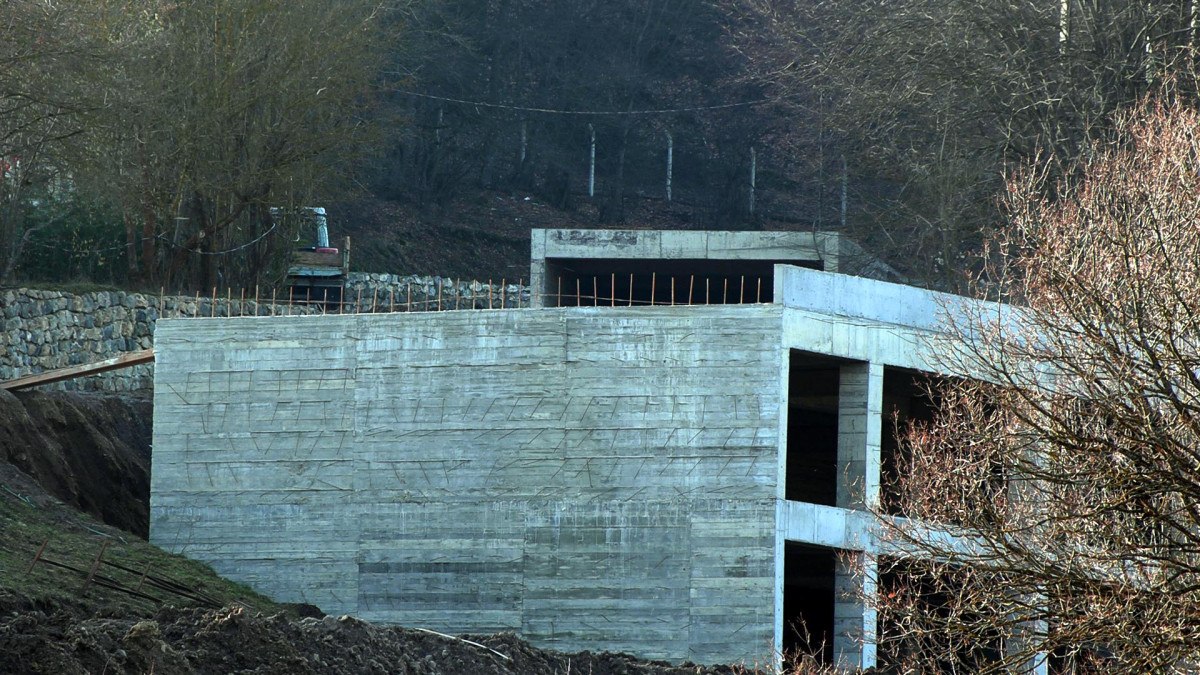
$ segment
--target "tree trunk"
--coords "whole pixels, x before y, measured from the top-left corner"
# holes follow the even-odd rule
[[[141,167],[142,177],[142,189],[140,197],[140,204],[142,211],[142,263],[143,281],[152,282],[157,275],[157,250],[156,246],[157,224],[157,217],[153,208],[151,170],[145,154],[145,146],[143,142],[138,142],[138,159]]]
[[[137,229],[134,219],[127,210],[123,214],[123,219],[125,227],[126,241],[127,269],[128,280],[137,279],[139,272],[137,254]]]
[[[240,217],[250,204],[251,198],[242,195],[228,214],[220,219],[210,223],[200,196],[196,195],[193,199],[193,217],[198,229],[188,240],[178,246],[171,258],[167,273],[167,279],[177,278],[178,273],[183,271],[189,257],[206,248],[201,244],[206,244]],[[213,252],[212,248],[208,246],[208,252]],[[269,193],[269,189],[264,190],[263,194]]]
[[[625,168],[629,134],[633,122],[628,118],[623,125],[618,151],[616,172],[608,196],[604,201],[604,206],[601,210],[600,222],[609,223],[620,223],[624,221],[624,172]]]
[[[750,151],[749,181],[748,204],[748,213],[752,218],[755,213],[756,187],[757,161],[757,155],[755,147],[751,146]]]
[[[590,122],[588,126],[590,135],[589,156],[588,189],[588,197],[593,199],[595,190],[595,160],[596,138],[594,126]]]
[[[25,232],[22,236],[18,237],[13,243],[3,269],[4,270],[0,270],[0,285],[6,284],[9,280],[19,260],[29,233]]]
[[[672,201],[673,155],[673,137],[670,131],[666,131],[665,135],[667,143],[666,152],[666,167],[665,190],[665,198],[668,203]]]
[[[145,282],[153,281],[157,275],[157,248],[156,244],[157,228],[157,220],[152,209],[147,206],[143,211],[142,243],[142,275]]]

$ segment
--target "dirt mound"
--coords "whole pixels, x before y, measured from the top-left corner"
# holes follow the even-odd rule
[[[0,390],[0,462],[10,463],[31,477],[49,493],[66,503],[109,524],[145,538],[148,534],[148,518],[152,405],[150,399],[70,392],[24,392],[15,394]]]
[[[98,617],[81,620],[69,612],[23,611],[0,616],[0,673],[388,673],[422,675],[493,675],[520,673],[615,675],[666,675],[736,673],[745,670],[727,667],[706,668],[639,661],[624,654],[562,653],[536,649],[509,633],[466,640],[394,627],[380,627],[348,617],[290,619],[281,615],[261,616],[237,606],[216,610],[162,609],[150,619]]]

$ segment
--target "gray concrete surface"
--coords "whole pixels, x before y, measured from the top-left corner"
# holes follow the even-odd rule
[[[638,260],[648,272],[655,264],[668,265],[682,261],[769,261],[810,266],[827,271],[837,271],[843,240],[834,232],[761,232],[534,229],[531,233],[531,266],[530,285],[532,307],[550,306],[546,299],[557,292],[555,282],[563,265],[571,266],[572,262],[595,261]]]
[[[628,651],[652,658],[722,663],[770,653],[774,634],[775,521],[779,411],[779,373],[780,307],[745,305],[713,308],[590,309],[163,321],[159,324],[151,536],[154,543],[205,561],[222,573],[283,600],[315,603],[326,611],[456,633],[513,630],[542,646]]]
[[[877,555],[905,554],[883,542],[869,507],[879,502],[884,404],[889,380],[914,373],[963,374],[939,328],[942,313],[960,317],[1008,310],[902,286],[787,266],[774,267],[773,305],[542,309],[384,315],[166,320],[158,325],[151,539],[156,544],[208,562],[221,572],[284,600],[316,603],[327,611],[457,633],[514,630],[540,645],[569,649],[622,650],[646,657],[705,662],[769,662],[785,637],[785,542],[836,551],[840,561],[827,588],[835,660],[845,669],[875,665],[875,617],[869,604]],[[789,454],[827,452],[837,499],[823,504],[789,500],[785,492]],[[823,406],[836,429],[828,449],[788,435],[789,407]],[[789,369],[795,352],[837,381],[793,393]],[[655,244],[623,239],[613,244],[664,254],[661,236]]]

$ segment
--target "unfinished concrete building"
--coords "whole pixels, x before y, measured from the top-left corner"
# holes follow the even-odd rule
[[[830,659],[847,667],[874,665],[875,614],[860,598],[872,591],[877,543],[865,505],[876,503],[895,448],[884,415],[925,415],[918,379],[939,369],[929,350],[945,295],[831,271],[846,268],[837,237],[818,234],[535,230],[532,267],[537,308],[515,310],[162,320],[157,329],[151,540],[284,601],[314,603],[327,612],[456,633],[514,631],[542,647],[628,651],[646,657],[706,663],[766,661],[798,639],[791,627],[802,621]]]

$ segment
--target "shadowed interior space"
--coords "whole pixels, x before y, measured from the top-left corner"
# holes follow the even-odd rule
[[[551,307],[582,306],[623,306],[769,303],[773,301],[774,264],[783,263],[820,269],[821,262],[797,263],[793,261],[767,260],[720,260],[686,259],[625,260],[611,259],[547,259],[543,306]]]
[[[904,436],[913,424],[925,425],[933,421],[938,404],[937,391],[942,384],[939,379],[918,371],[891,367],[885,367],[884,374],[883,413],[881,436],[881,500],[883,508],[890,513],[899,515],[899,495],[898,484],[903,472],[907,470],[910,458],[902,441]]]
[[[965,641],[946,629],[951,625],[971,625],[973,618],[969,609],[954,597],[963,586],[961,579],[955,576],[952,569],[941,568],[927,561],[880,556],[878,590],[882,599],[878,630],[879,643],[878,662],[881,672],[913,672],[914,665],[929,673],[981,672],[995,667],[1003,651],[1003,641],[994,627],[979,635],[977,640]],[[904,629],[897,629],[897,622],[903,622]]]
[[[831,663],[833,650],[834,578],[836,553],[834,549],[791,542],[785,542],[785,571],[783,601],[783,648],[785,656],[803,652],[819,657],[822,663]]]
[[[839,369],[841,361],[792,349],[790,353],[785,497],[789,500],[836,506],[838,474],[837,466]]]

